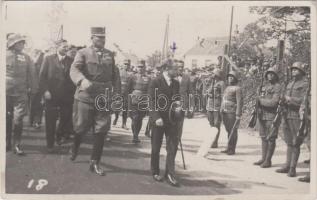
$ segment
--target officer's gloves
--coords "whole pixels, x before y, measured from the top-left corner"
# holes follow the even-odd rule
[[[85,79],[84,78],[81,82],[80,87],[84,90],[88,89],[92,84],[89,80]]]
[[[47,100],[50,100],[52,98],[51,94],[47,89],[44,94],[44,98]]]
[[[162,118],[160,118],[156,120],[155,123],[157,126],[163,126],[163,122]]]

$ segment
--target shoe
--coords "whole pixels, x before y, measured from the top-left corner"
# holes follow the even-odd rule
[[[99,163],[95,160],[91,160],[90,163],[90,171],[97,174],[97,175],[101,176],[105,176],[105,174],[104,170],[100,168]]]
[[[228,150],[227,153],[227,155],[234,155],[235,153],[235,151],[233,150]]]
[[[292,177],[296,177],[296,168],[292,167],[289,169],[288,175],[287,173],[287,176]]]
[[[220,151],[222,153],[228,153],[228,149]]]
[[[179,183],[178,182],[173,175],[169,174],[167,174],[166,177],[168,179],[166,179],[169,185],[170,184],[171,186],[178,187],[179,187]]]
[[[277,169],[276,172],[279,173],[288,173],[290,169],[289,167],[282,167],[284,168]]]
[[[14,153],[20,156],[25,155],[25,152],[21,149],[20,145],[15,145],[14,149]]]
[[[252,163],[255,165],[261,165],[264,161],[265,160],[261,159],[259,161]]]
[[[155,174],[154,173],[153,178],[154,180],[158,182],[162,182],[163,181],[163,177],[159,176],[161,175]]]
[[[76,151],[75,152],[74,147],[72,147],[72,149],[71,147],[69,152],[71,155],[70,160],[72,161],[76,161],[74,160],[76,159],[78,154],[78,150]]]
[[[135,144],[139,144],[141,141],[137,138],[135,138],[131,141]]]
[[[304,160],[305,165],[306,164],[310,164],[310,159],[306,160]]]
[[[263,162],[260,166],[262,168],[270,168],[272,165],[271,161],[267,161]]]
[[[123,129],[128,130],[130,129],[124,124],[124,126],[123,124],[121,128]]]
[[[310,176],[304,176],[306,177],[299,178],[298,181],[303,182],[309,183],[310,181]]]
[[[218,143],[212,143],[211,148],[218,148]]]

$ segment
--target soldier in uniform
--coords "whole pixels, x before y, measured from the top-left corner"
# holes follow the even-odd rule
[[[75,97],[74,103],[73,118],[75,134],[73,145],[71,149],[71,160],[75,160],[77,156],[82,137],[86,133],[93,127],[93,146],[90,164],[90,170],[95,173],[102,176],[105,175],[104,170],[99,166],[103,150],[104,138],[110,128],[111,122],[110,99],[111,95],[109,91],[113,89],[114,93],[120,93],[120,87],[118,79],[121,79],[116,72],[116,70],[113,52],[104,48],[105,42],[105,27],[91,27],[91,34],[92,46],[79,50],[71,67],[70,74],[71,79],[77,87],[74,97]]]
[[[37,93],[38,89],[38,76],[35,69],[34,64],[30,57],[23,52],[25,44],[25,37],[21,36],[22,35],[11,33],[13,34],[8,35],[7,42],[6,63],[6,149],[7,151],[11,150],[11,136],[13,131],[13,142],[14,152],[18,155],[24,155],[24,152],[21,147],[21,141],[23,126],[23,119],[27,112],[28,98],[28,94],[33,95]]]
[[[227,155],[231,155],[235,154],[236,144],[237,144],[238,134],[237,130],[239,126],[242,113],[243,100],[242,95],[242,89],[238,84],[239,79],[236,71],[232,71],[227,74],[228,85],[224,91],[223,98],[221,105],[220,111],[221,111],[224,124],[225,128],[228,133],[228,142],[227,149],[223,151],[220,152],[225,153],[229,154]],[[231,138],[230,139],[230,134],[232,134]]]
[[[138,72],[133,78],[132,77],[128,83],[129,89],[128,88],[129,94],[129,102],[131,109],[129,107],[129,117],[130,117],[132,121],[131,125],[133,136],[132,142],[136,144],[140,143],[139,137],[139,133],[142,127],[142,123],[143,119],[146,115],[147,108],[142,107],[146,105],[138,103],[142,100],[143,100],[143,95],[146,95],[148,91],[148,87],[150,82],[150,78],[146,76],[145,66],[145,62],[146,61],[142,60],[138,62],[137,67]]]
[[[173,102],[176,102],[173,97],[179,94],[179,83],[174,79],[178,72],[176,64],[170,60],[162,66],[163,70],[163,73],[152,81],[149,87],[149,94],[151,97],[150,120],[153,125],[152,130],[152,135],[151,142],[152,146],[151,155],[151,170],[154,181],[162,181],[163,177],[160,174],[159,162],[160,158],[160,151],[164,135],[165,135],[166,139],[166,151],[167,151],[165,176],[168,183],[173,186],[180,186],[175,176],[175,159],[177,151],[178,143],[178,138],[176,126],[172,124],[169,118],[169,110],[171,107]],[[163,95],[167,98],[164,100],[160,100],[158,97]]]
[[[291,70],[292,78],[291,82],[287,84],[285,93],[283,97],[284,99],[286,111],[285,118],[282,124],[283,131],[284,135],[284,139],[287,145],[287,154],[286,163],[284,167],[280,169],[276,170],[276,172],[281,173],[288,173],[288,177],[296,177],[296,168],[300,152],[300,147],[296,145],[297,135],[299,128],[301,119],[300,121],[299,111],[301,103],[303,102],[308,85],[308,82],[305,76],[304,64],[300,62],[296,62],[292,65]]]
[[[222,72],[219,68],[215,68],[213,71],[212,76],[211,75],[212,82],[211,84],[207,90],[208,99],[207,100],[207,108],[206,106],[207,112],[208,120],[211,127],[216,127],[218,130],[217,134],[212,144],[211,148],[217,148],[218,146],[218,141],[220,133],[220,129],[222,118],[221,120],[220,108],[224,90],[225,90],[225,83],[222,79]]]
[[[122,110],[122,128],[128,130],[127,126],[126,125],[128,114],[128,83],[131,76],[128,72],[128,71],[130,67],[130,61],[131,60],[127,59],[125,61],[124,59],[124,64],[122,68],[120,70],[121,88],[121,94],[123,99]],[[116,126],[120,111],[115,111],[115,119],[113,123],[114,126],[115,124]]]
[[[261,138],[262,144],[262,158],[258,161],[253,164],[259,165],[263,168],[271,167],[271,159],[274,153],[275,148],[276,144],[275,141],[277,137],[277,131],[269,136],[270,127],[272,126],[272,123],[276,114],[277,106],[278,108],[279,99],[282,89],[279,83],[279,79],[277,71],[277,67],[273,66],[266,71],[265,76],[267,83],[261,88],[260,95],[257,99],[259,103],[260,112],[259,117],[259,133]]]
[[[307,118],[308,123],[306,123],[307,129],[307,134],[305,140],[306,146],[307,144],[308,149],[310,152],[311,154],[311,126],[310,128],[311,122],[311,93],[307,93],[309,94],[305,96],[305,98],[302,103],[300,107],[300,117],[302,120],[306,120],[304,118],[304,112],[306,112]],[[310,182],[310,171],[307,175],[298,179],[301,182]],[[305,162],[303,163],[310,164],[309,159],[307,163],[307,161],[303,161]],[[307,100],[307,105],[306,103]]]

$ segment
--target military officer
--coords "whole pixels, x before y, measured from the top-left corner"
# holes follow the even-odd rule
[[[14,152],[18,155],[24,155],[24,152],[21,147],[21,141],[23,126],[23,119],[27,112],[28,98],[28,94],[33,95],[37,93],[38,89],[38,76],[35,69],[34,64],[30,57],[23,52],[25,44],[25,37],[19,34],[11,33],[13,34],[8,35],[7,42],[6,63],[6,149],[7,151],[11,150],[11,136],[13,131],[13,142]]]
[[[123,67],[120,69],[121,87],[121,94],[123,99],[122,106],[122,128],[128,130],[127,125],[126,127],[128,108],[128,83],[131,76],[128,72],[129,70],[131,61],[128,59],[126,59],[125,58]],[[120,111],[116,111],[115,114],[115,119],[113,123],[114,126],[115,124],[116,126]]]
[[[104,142],[104,138],[110,126],[111,120],[109,104],[111,95],[109,91],[114,91],[114,93],[119,93],[120,91],[118,84],[120,78],[116,72],[114,57],[114,53],[109,50],[104,48],[105,42],[105,27],[91,27],[91,34],[92,46],[79,50],[76,55],[70,71],[70,76],[72,80],[77,87],[74,97],[74,109],[73,118],[75,134],[74,141],[71,151],[71,160],[75,160],[76,158],[82,137],[86,133],[93,127],[94,132],[93,147],[91,155],[90,170],[95,173],[102,176],[106,174],[100,166],[100,162],[102,154]]]
[[[292,78],[291,82],[287,84],[285,93],[283,97],[285,101],[286,113],[285,119],[282,124],[282,127],[284,135],[284,139],[287,145],[287,154],[286,163],[284,167],[280,169],[276,170],[276,172],[281,173],[288,173],[288,177],[296,177],[296,168],[300,152],[300,147],[296,145],[297,134],[299,129],[300,124],[300,120],[299,111],[301,103],[303,102],[308,85],[308,82],[305,76],[304,64],[300,62],[296,62],[292,65],[291,70]]]
[[[139,137],[139,133],[142,127],[142,123],[143,119],[146,115],[147,109],[145,104],[139,104],[141,100],[143,100],[144,95],[146,95],[148,91],[148,87],[150,82],[150,78],[146,75],[145,66],[145,62],[146,61],[142,60],[138,62],[137,67],[137,73],[133,78],[132,77],[128,83],[129,89],[128,88],[129,94],[129,105],[129,117],[130,117],[132,121],[131,125],[133,136],[132,142],[136,144],[140,143]]]
[[[211,146],[213,148],[217,148],[218,146],[218,141],[220,133],[220,127],[222,119],[221,120],[220,108],[224,90],[225,90],[225,83],[222,79],[223,75],[222,76],[222,72],[219,68],[215,68],[213,71],[211,76],[212,82],[208,88],[207,89],[207,96],[208,94],[207,103],[207,107],[206,107],[208,119],[209,123],[211,127],[216,127],[218,130],[217,134]]]
[[[238,134],[237,130],[239,126],[242,113],[243,100],[242,97],[242,90],[240,86],[238,84],[239,79],[238,77],[238,73],[235,71],[230,71],[227,76],[228,85],[224,91],[223,98],[221,105],[220,111],[221,111],[225,128],[228,133],[228,142],[227,149],[223,151],[220,152],[225,153],[229,154],[227,155],[231,155],[235,154],[236,144],[237,144]]]
[[[263,168],[271,167],[271,159],[274,153],[275,148],[276,144],[275,141],[277,137],[277,132],[272,134],[269,131],[275,116],[279,101],[279,99],[282,89],[279,83],[279,78],[276,66],[269,68],[265,73],[265,78],[267,83],[261,88],[260,95],[257,99],[259,103],[260,113],[258,116],[259,118],[259,133],[261,138],[262,144],[262,158],[258,161],[253,164],[259,165]]]

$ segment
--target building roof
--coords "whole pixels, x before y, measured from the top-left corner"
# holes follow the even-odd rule
[[[198,40],[196,44],[189,50],[185,53],[185,56],[192,55],[223,55],[224,51],[224,47],[228,42],[228,37],[206,37],[208,38],[203,38]]]

